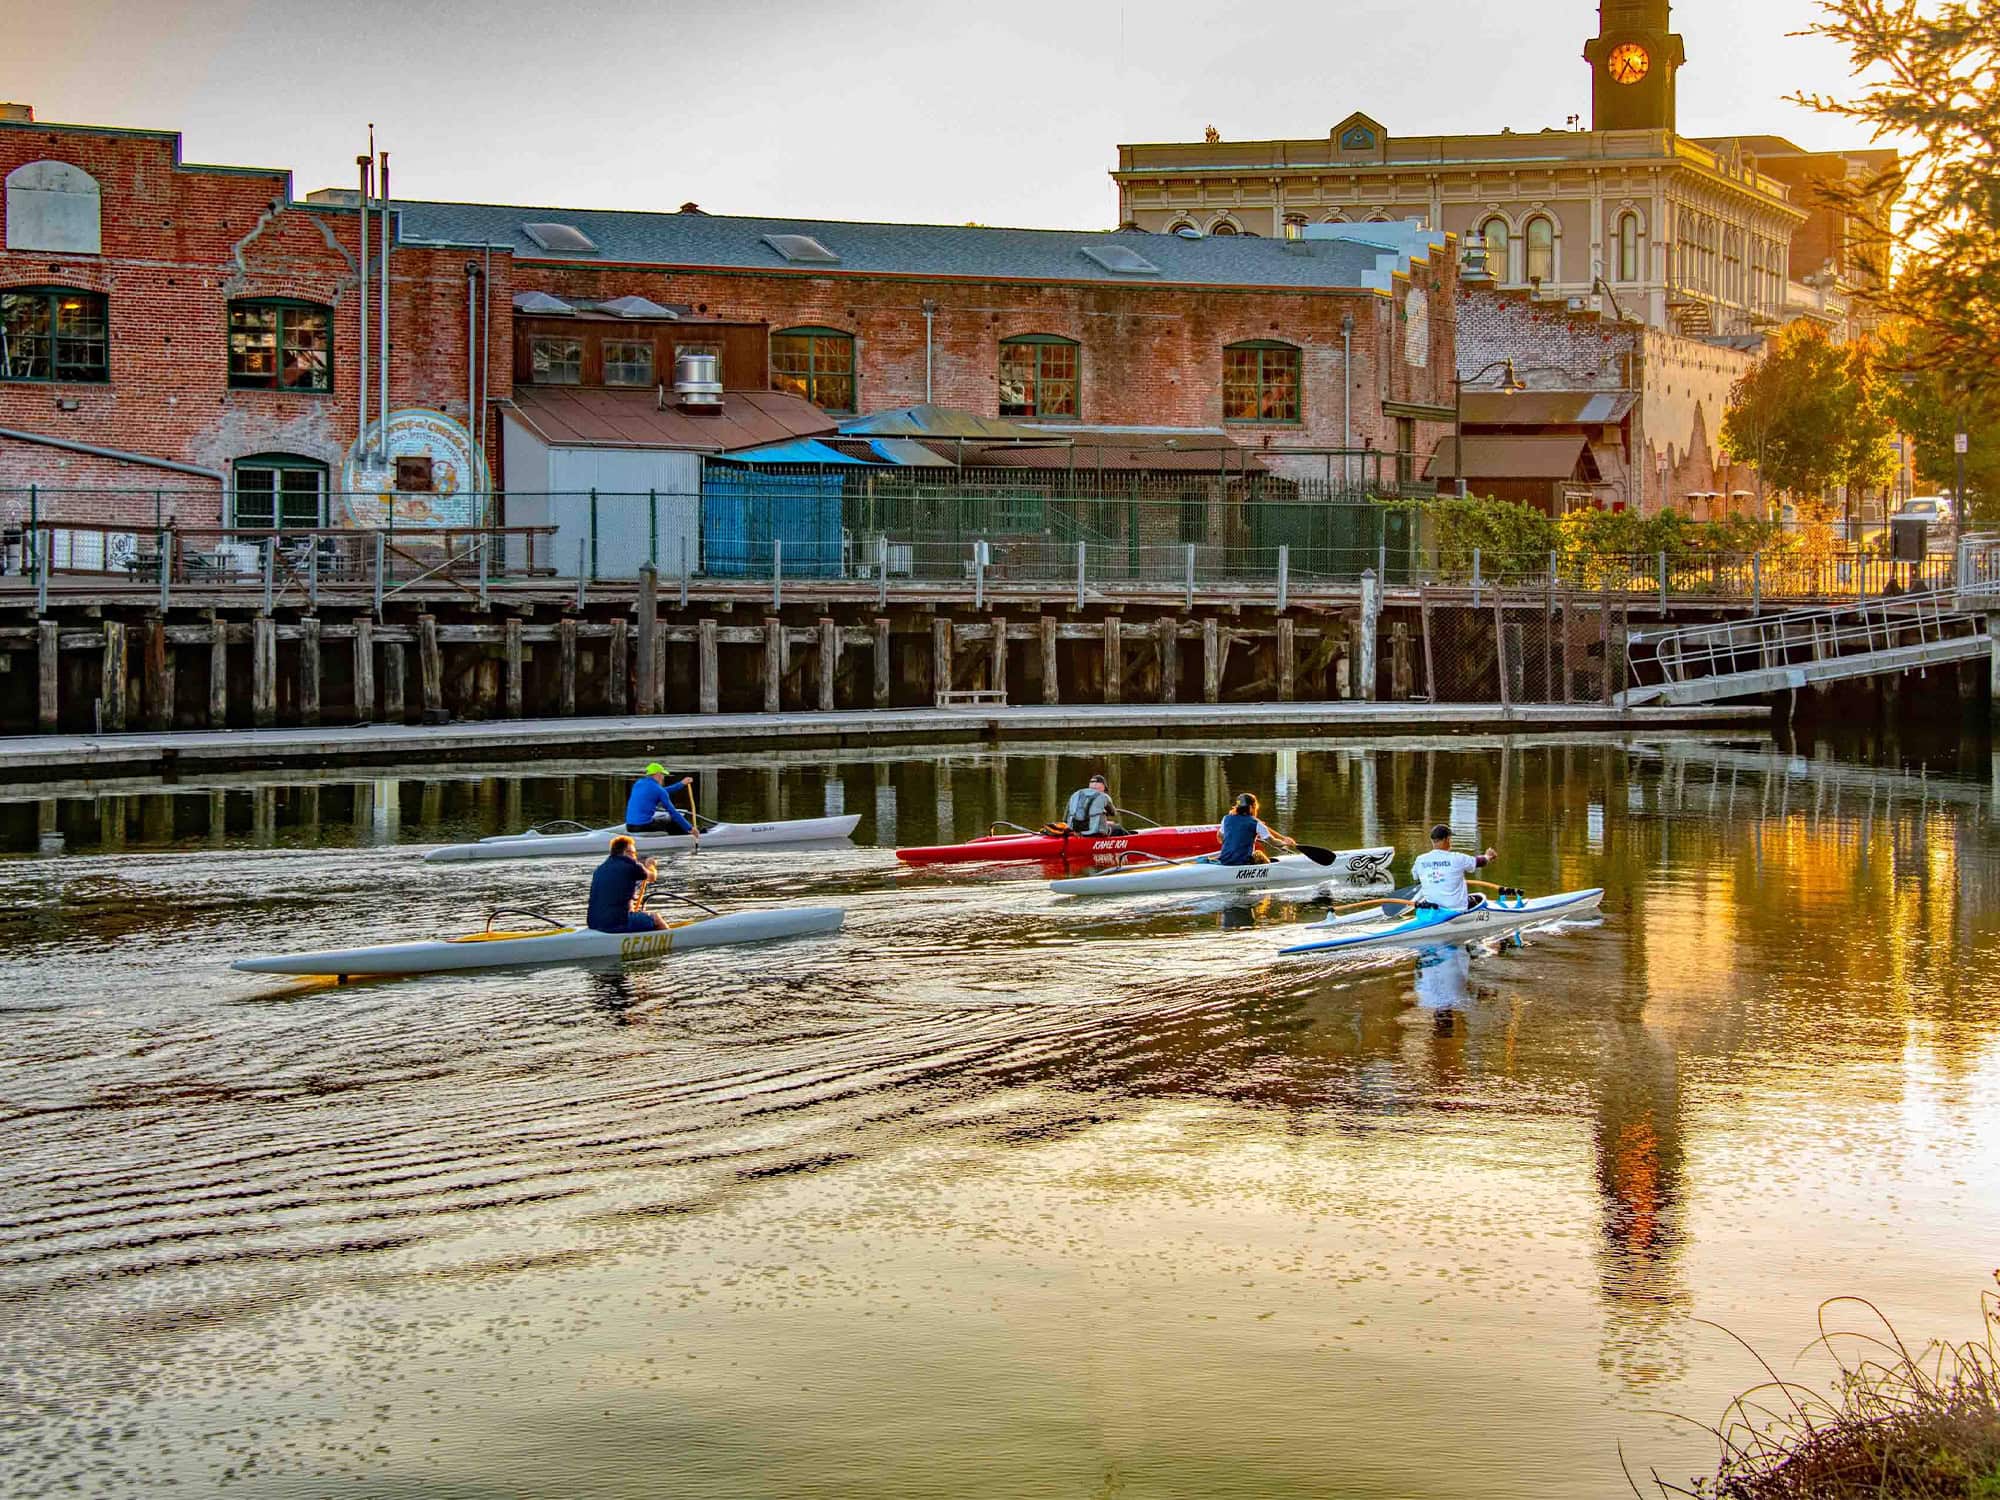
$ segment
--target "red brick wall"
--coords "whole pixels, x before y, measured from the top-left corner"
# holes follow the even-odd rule
[[[0,426],[217,470],[248,454],[281,451],[325,461],[338,487],[340,465],[357,432],[359,217],[351,211],[286,204],[289,182],[284,173],[179,166],[174,136],[0,124],[0,177],[29,160],[60,159],[91,173],[102,193],[102,255],[0,251],[0,287],[60,283],[108,294],[111,335],[109,384],[0,383]],[[391,406],[435,406],[463,420],[466,413],[466,251],[403,247],[393,253]],[[229,299],[264,295],[300,297],[335,308],[334,381],[330,395],[228,389],[226,331]],[[138,507],[151,519],[154,487],[184,492],[173,510],[183,524],[213,524],[221,518],[218,481],[0,438],[0,488],[130,485],[146,492]],[[511,392],[508,256],[495,256],[491,391],[497,399]],[[119,498],[45,497],[79,519],[126,519]],[[371,323],[379,307],[379,287],[371,286]],[[78,410],[60,411],[59,400],[75,400]]]

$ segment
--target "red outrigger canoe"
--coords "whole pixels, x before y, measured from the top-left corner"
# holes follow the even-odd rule
[[[1069,833],[1017,833],[995,834],[958,844],[896,850],[898,860],[919,865],[984,862],[1031,862],[1061,864],[1116,864],[1136,853],[1171,859],[1204,855],[1220,849],[1218,826],[1212,824],[1153,828],[1125,834],[1098,836]]]

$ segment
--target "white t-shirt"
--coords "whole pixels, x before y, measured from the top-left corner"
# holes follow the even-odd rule
[[[1471,905],[1471,897],[1466,882],[1466,875],[1480,868],[1480,860],[1473,856],[1449,850],[1434,850],[1415,859],[1410,866],[1420,885],[1419,900],[1449,910],[1464,911]]]

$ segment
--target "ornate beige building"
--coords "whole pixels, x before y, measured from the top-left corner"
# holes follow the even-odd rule
[[[1676,133],[1675,76],[1685,57],[1682,39],[1671,32],[1668,0],[1601,0],[1599,33],[1584,48],[1593,78],[1593,129],[1485,135],[1399,137],[1369,115],[1354,113],[1321,139],[1124,145],[1115,172],[1122,221],[1157,233],[1295,235],[1310,223],[1415,220],[1459,236],[1475,274],[1483,264],[1500,286],[1693,337],[1745,335],[1807,315],[1844,331],[1848,305],[1839,270],[1816,263],[1794,281],[1793,241],[1811,215],[1784,179],[1760,168],[1757,146],[1795,161],[1807,154],[1773,137],[1699,142]]]

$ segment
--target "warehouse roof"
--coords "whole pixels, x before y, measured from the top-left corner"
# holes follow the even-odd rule
[[[1530,480],[1599,482],[1602,478],[1594,453],[1580,436],[1467,436],[1464,441],[1465,457],[1462,475],[1469,480]],[[1440,440],[1424,472],[1427,480],[1448,480],[1455,474],[1456,439],[1447,437]]]
[[[1611,425],[1622,421],[1637,406],[1637,393],[1622,391],[1533,391],[1517,393],[1467,390],[1463,396],[1463,419],[1466,425],[1501,426],[1526,426]]]
[[[820,409],[801,398],[780,392],[727,390],[720,411],[693,413],[660,403],[653,390],[517,386],[512,402],[502,404],[503,411],[551,447],[594,447],[660,449],[724,453],[767,445],[797,437],[832,433],[835,425]]]
[[[878,275],[1130,285],[1164,284],[1360,290],[1386,287],[1388,272],[1408,267],[1408,256],[1375,243],[1336,237],[1284,240],[1243,235],[1206,238],[1128,231],[1051,230],[738,217],[686,211],[669,213],[403,201],[396,203],[403,242],[505,245],[521,262],[612,263],[788,272],[823,277]],[[575,234],[555,235],[558,225]]]

